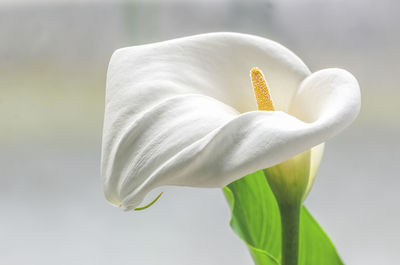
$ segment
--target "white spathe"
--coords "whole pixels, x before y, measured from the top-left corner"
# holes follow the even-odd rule
[[[339,69],[327,69],[312,73],[296,55],[278,43],[256,36],[234,33],[210,33],[151,44],[120,49],[113,54],[108,68],[101,168],[104,191],[107,198],[112,204],[130,210],[138,206],[150,190],[163,185],[176,185],[200,187],[222,187],[250,173],[269,167],[286,160],[299,153],[321,144],[350,124],[358,114],[360,107],[360,92],[358,82],[349,72]],[[277,111],[258,111],[248,72],[256,65],[264,72]],[[316,156],[313,163],[318,165],[321,159]],[[316,148],[317,152],[322,154],[323,148]]]

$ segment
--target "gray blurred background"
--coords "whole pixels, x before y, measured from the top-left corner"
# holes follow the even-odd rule
[[[358,120],[345,132],[328,142],[325,156],[312,192],[306,202],[310,210],[332,238],[345,262],[352,265],[400,264],[400,218],[399,171],[400,93],[399,89],[400,35],[399,2],[394,0],[315,1],[236,1],[232,0],[203,2],[185,1],[178,2],[158,1],[143,2],[91,1],[68,1],[2,0],[0,6],[0,265],[84,264],[89,265],[130,264],[251,265],[252,261],[244,245],[229,228],[230,211],[220,190],[168,187],[157,190],[148,196],[149,201],[161,190],[166,193],[154,206],[143,212],[127,213],[109,205],[103,197],[99,174],[100,152],[106,69],[111,53],[117,48],[213,31],[231,31],[255,34],[278,41],[299,55],[313,71],[328,67],[346,68],[357,77],[362,89],[363,106]]]

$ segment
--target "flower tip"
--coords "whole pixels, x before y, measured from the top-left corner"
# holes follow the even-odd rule
[[[138,211],[146,209],[153,205],[161,196],[163,193],[162,191],[153,201],[146,205],[142,207],[138,207],[133,210]]]

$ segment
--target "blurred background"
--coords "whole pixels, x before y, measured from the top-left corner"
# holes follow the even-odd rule
[[[230,211],[220,190],[166,187],[155,191],[146,198],[150,200],[161,190],[166,193],[155,205],[143,212],[127,213],[109,205],[103,197],[99,169],[106,70],[111,53],[118,48],[213,31],[231,31],[255,34],[278,41],[296,53],[313,71],[329,67],[339,67],[349,70],[358,78],[362,89],[362,111],[356,122],[343,133],[328,142],[324,159],[312,192],[305,203],[331,237],[346,264],[361,265],[400,265],[400,227],[400,182],[398,166],[400,155],[400,92],[399,88],[400,1],[382,0],[325,1],[309,0],[298,1],[282,0],[258,1],[152,1],[140,2],[87,0],[83,1],[0,0],[0,265],[83,264],[87,265],[132,264],[251,265],[252,261],[244,245],[229,228]]]

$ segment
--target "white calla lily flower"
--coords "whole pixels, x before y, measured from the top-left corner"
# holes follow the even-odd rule
[[[349,125],[356,117],[360,108],[360,93],[357,80],[347,71],[339,69],[326,69],[312,73],[298,57],[280,44],[260,37],[234,33],[210,33],[151,44],[120,49],[113,54],[108,69],[102,153],[102,178],[105,195],[110,202],[127,210],[136,209],[150,190],[163,185],[173,185],[220,188],[250,173],[273,166],[311,148],[311,176],[316,172],[323,152],[323,143]],[[258,111],[255,97],[249,79],[249,72],[256,65],[265,73],[276,111]]]

